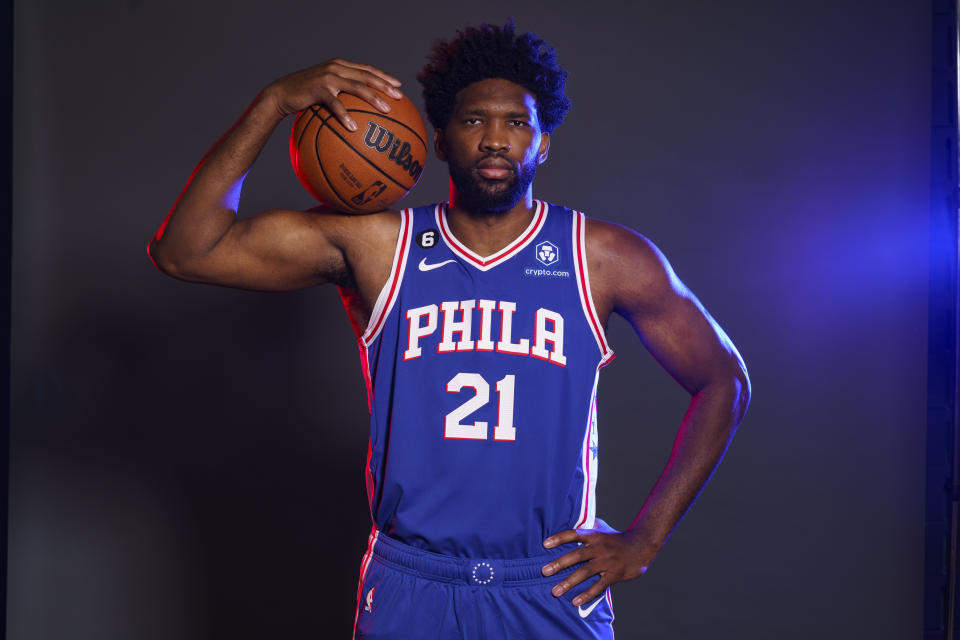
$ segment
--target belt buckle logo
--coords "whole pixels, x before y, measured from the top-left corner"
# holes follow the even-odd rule
[[[471,575],[472,581],[479,585],[486,585],[493,581],[496,574],[492,565],[484,560],[480,562],[476,563],[472,569]]]

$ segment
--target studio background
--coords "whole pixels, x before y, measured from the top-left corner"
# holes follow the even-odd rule
[[[573,105],[534,184],[536,195],[636,229],[659,245],[682,278],[738,345],[754,381],[753,404],[720,469],[643,579],[614,588],[618,638],[903,638],[919,636],[922,623],[924,447],[929,215],[930,7],[921,1],[554,2],[548,8],[508,2],[300,3],[31,0],[15,2],[12,414],[8,634],[12,640],[155,638],[347,638],[352,625],[359,563],[370,527],[363,482],[368,416],[355,339],[332,286],[273,295],[178,282],[155,271],[144,249],[201,157],[265,85],[281,75],[335,56],[374,64],[397,76],[422,108],[416,75],[432,42],[464,25],[515,17],[520,30],[534,30],[556,46]],[[627,324],[615,316],[606,331],[618,358],[601,376],[599,514],[617,528],[628,526],[665,462],[689,397],[645,352]],[[271,207],[304,208],[314,205],[291,171],[287,154],[291,118],[281,125],[246,180],[240,215]],[[445,167],[431,155],[422,181],[403,204],[413,206],[446,198]]]

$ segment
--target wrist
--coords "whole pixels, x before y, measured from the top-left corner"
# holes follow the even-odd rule
[[[251,115],[255,115],[259,119],[263,119],[268,121],[275,126],[287,116],[294,112],[284,108],[284,102],[279,94],[279,90],[273,85],[269,85],[260,92],[255,98],[250,108]]]
[[[665,542],[668,535],[658,535],[656,531],[644,526],[644,523],[635,522],[623,532],[627,539],[629,544],[644,554],[656,555]]]

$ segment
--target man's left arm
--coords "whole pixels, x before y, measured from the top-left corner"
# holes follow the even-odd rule
[[[650,353],[691,395],[691,401],[679,429],[668,462],[632,524],[622,533],[610,529],[570,530],[552,535],[543,542],[547,548],[577,541],[583,545],[542,567],[546,576],[582,562],[581,566],[554,587],[553,594],[558,597],[596,574],[601,578],[572,601],[575,606],[591,601],[615,583],[640,577],[647,569],[685,512],[691,506],[716,468],[746,410],[751,388],[743,361],[732,342],[675,274],[663,254],[646,238],[620,226],[592,220],[588,222],[586,239],[588,262],[595,306],[603,324],[613,312],[629,321]]]

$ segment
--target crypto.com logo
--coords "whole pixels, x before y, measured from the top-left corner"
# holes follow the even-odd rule
[[[546,267],[554,264],[559,260],[558,250],[555,245],[548,241],[544,241],[535,246],[537,260]]]

